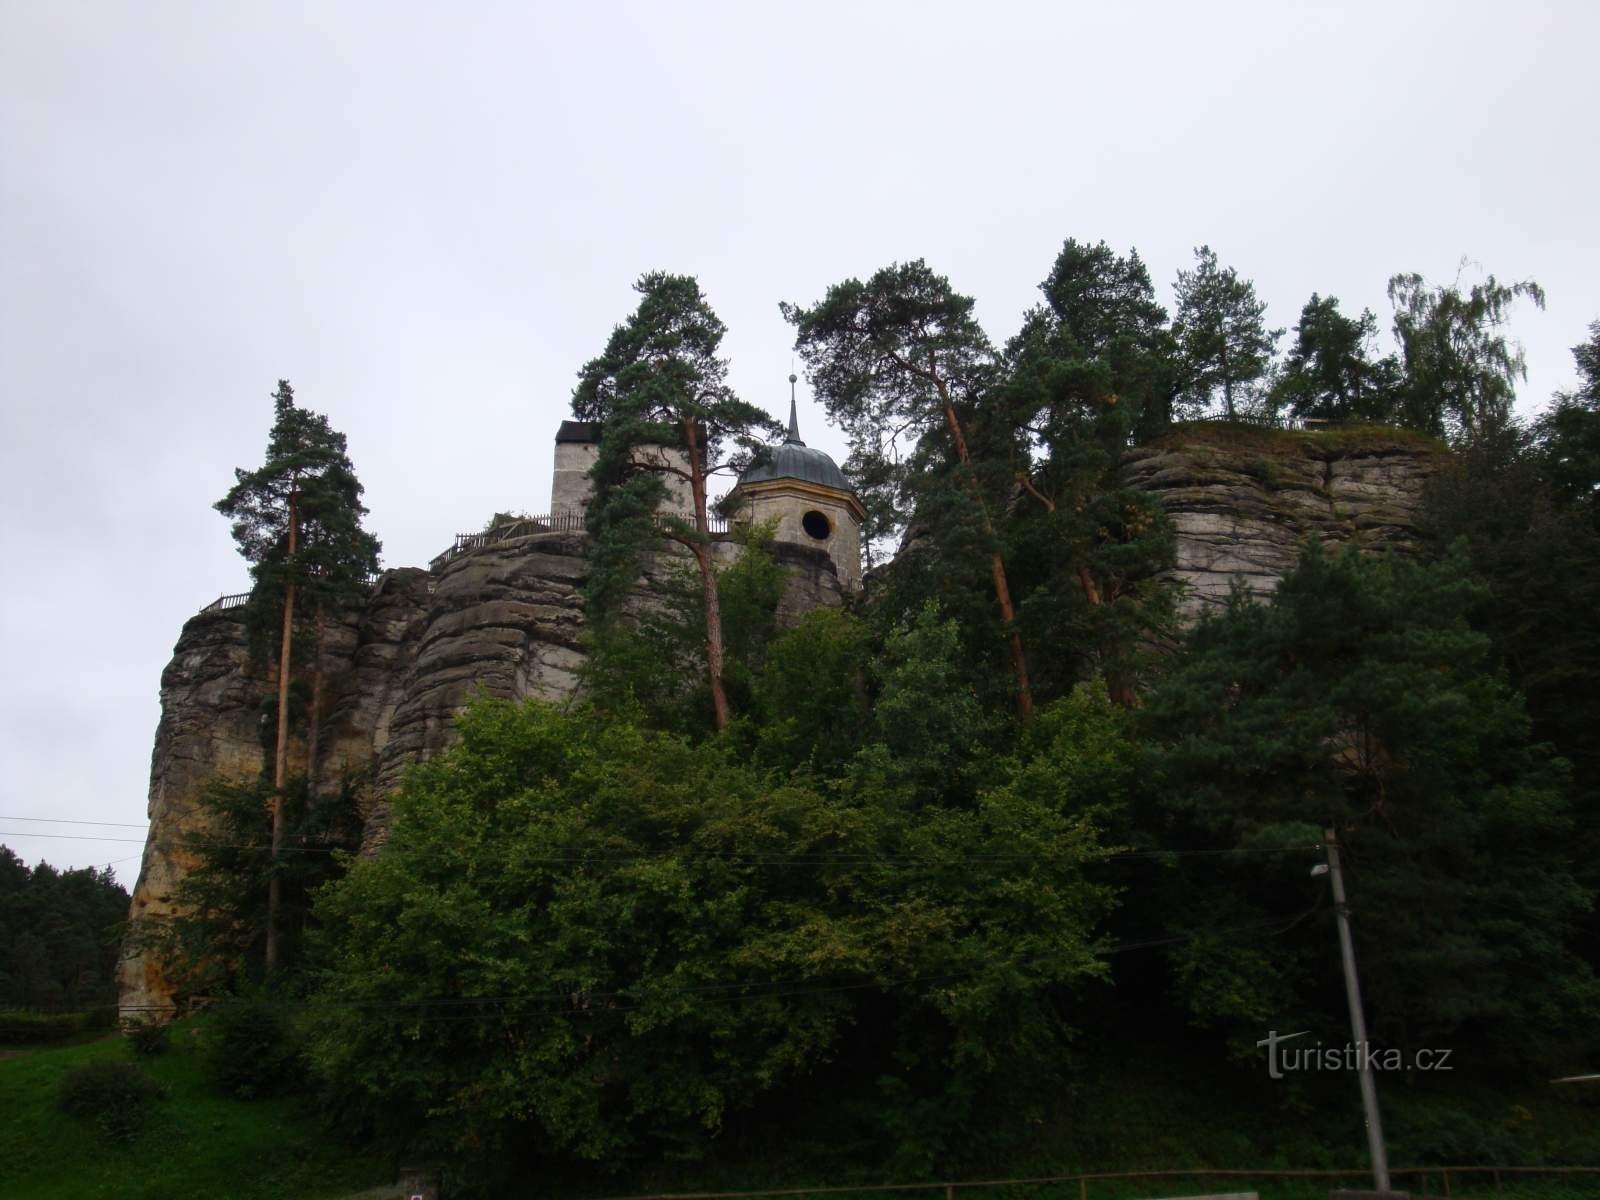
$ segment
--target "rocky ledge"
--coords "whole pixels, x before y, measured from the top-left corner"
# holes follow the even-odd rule
[[[508,539],[438,560],[430,570],[410,568],[384,572],[364,603],[328,622],[322,632],[316,790],[330,796],[358,778],[365,850],[374,852],[388,836],[388,797],[407,765],[436,754],[454,740],[454,718],[473,696],[562,698],[575,694],[584,657],[582,596],[587,577],[585,534],[550,532]],[[174,913],[177,886],[195,860],[184,844],[205,832],[197,798],[211,778],[255,779],[263,769],[263,701],[273,694],[272,680],[249,664],[244,609],[205,611],[187,621],[161,682],[162,713],[152,754],[148,838],[131,905],[131,927],[149,929]],[[842,605],[845,591],[825,550],[778,543],[773,553],[789,574],[778,617],[786,625],[814,607]],[[170,1006],[176,989],[155,950],[136,937],[128,940],[119,969],[121,1003],[129,1016]],[[681,551],[646,554],[633,604],[655,604],[665,574],[688,565]],[[305,771],[307,746],[299,740],[291,746],[291,770]],[[718,543],[717,556],[725,562],[738,553],[733,543]]]
[[[1182,608],[1190,616],[1226,601],[1235,582],[1256,594],[1269,594],[1311,539],[1332,547],[1353,543],[1365,551],[1409,551],[1418,544],[1417,514],[1425,483],[1443,460],[1443,448],[1429,439],[1391,429],[1333,428],[1322,432],[1261,430],[1231,426],[1194,425],[1176,429],[1150,445],[1130,450],[1123,460],[1123,482],[1160,498],[1177,536],[1175,575],[1185,586]]]

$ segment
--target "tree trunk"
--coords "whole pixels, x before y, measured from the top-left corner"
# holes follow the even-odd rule
[[[1228,367],[1226,336],[1225,330],[1220,348],[1220,366],[1224,390],[1226,418],[1231,421],[1234,415],[1232,382]]]
[[[1077,568],[1078,581],[1088,603],[1093,607],[1102,604],[1102,595],[1087,565],[1080,564]],[[1048,513],[1055,514],[1057,506],[1053,500],[1039,491],[1028,477],[1026,471],[1017,471],[1017,478],[1022,487],[1042,504]]]
[[[282,841],[289,726],[289,689],[295,592],[293,559],[297,549],[298,504],[296,492],[291,491],[289,506],[287,579],[284,604],[279,666],[277,723],[272,806],[271,853],[264,955],[266,972],[272,972],[277,966],[277,938],[281,891],[277,861]]]
[[[316,620],[313,656],[312,693],[309,707],[306,775],[311,793],[314,798],[318,770],[321,705],[324,677],[322,658],[325,629],[325,615],[319,607]]]
[[[994,586],[1003,621],[1008,625],[1012,664],[1018,690],[1017,700],[1019,715],[1024,722],[1030,719],[1034,708],[1026,661],[1020,637],[1015,627],[1015,611],[1010,592],[1003,556],[997,547],[991,554],[991,567]],[[971,461],[960,422],[943,381],[936,382],[944,403],[945,416],[960,463],[970,468]],[[968,485],[979,508],[986,531],[993,540],[998,538],[981,493],[969,475]]]
[[[698,443],[698,431],[692,418],[684,420],[685,439],[689,452],[691,483],[696,526],[700,541],[691,547],[701,578],[706,631],[706,658],[716,727],[719,732],[724,731],[730,723],[731,717],[724,686],[723,639],[717,583],[710,559],[707,505],[707,487],[703,462]]]
[[[1107,670],[1107,695],[1115,702],[1130,709],[1136,706],[1138,701],[1137,694],[1132,684],[1122,672]],[[1107,602],[1087,565],[1079,564],[1077,571],[1079,585],[1088,603],[1092,606],[1099,606]],[[1036,488],[1024,472],[1018,472],[1018,479],[1023,488],[1040,502],[1050,514],[1056,511],[1055,502]],[[1117,597],[1113,590],[1112,601]]]

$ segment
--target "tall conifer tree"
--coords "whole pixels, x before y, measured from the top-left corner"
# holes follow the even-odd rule
[[[1196,248],[1196,267],[1191,271],[1179,271],[1176,285],[1177,305],[1173,327],[1180,347],[1181,390],[1194,408],[1206,409],[1220,389],[1227,417],[1232,420],[1237,403],[1248,388],[1267,374],[1282,329],[1268,330],[1264,323],[1265,303],[1257,298],[1253,283],[1240,278],[1232,267],[1220,268],[1215,252],[1207,245]]]
[[[875,458],[873,451],[904,439],[936,444],[944,432],[959,476],[978,511],[989,552],[993,589],[1009,643],[1019,714],[1027,719],[1033,708],[1032,689],[1001,541],[977,475],[961,410],[974,404],[998,378],[998,364],[992,347],[973,314],[974,300],[953,291],[948,280],[918,260],[881,269],[864,283],[853,278],[830,288],[822,300],[809,307],[785,303],[780,310],[797,331],[796,345],[832,418],[844,426],[855,448],[854,462]],[[884,464],[887,480],[904,480]]]
[[[571,403],[575,417],[602,424],[598,461],[591,472],[595,487],[586,522],[594,537],[588,614],[594,627],[602,630],[615,615],[633,577],[637,549],[651,537],[664,537],[688,549],[697,567],[705,616],[705,656],[716,727],[724,730],[732,719],[724,683],[723,632],[711,546],[709,483],[714,475],[738,473],[781,427],[764,411],[738,398],[726,380],[728,364],[718,353],[726,330],[692,277],[652,271],[637,280],[640,303],[624,324],[615,328],[602,354],[583,366]],[[689,484],[691,513],[660,511],[673,476]],[[684,450],[681,460],[659,450],[675,444]]]
[[[272,802],[272,853],[275,861],[281,849],[290,726],[289,690],[293,665],[296,622],[309,616],[319,621],[329,610],[357,594],[377,568],[380,543],[360,524],[367,511],[360,500],[363,489],[349,461],[345,436],[331,428],[326,417],[296,406],[291,385],[282,379],[274,396],[275,416],[263,465],[253,470],[235,469],[236,483],[214,507],[233,521],[232,533],[254,576],[251,604],[260,615],[270,610],[278,617],[277,717]],[[281,891],[275,868],[269,883],[265,965],[270,972],[277,964],[277,922]],[[314,730],[318,713],[309,715]]]

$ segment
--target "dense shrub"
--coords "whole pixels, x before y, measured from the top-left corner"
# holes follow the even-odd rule
[[[110,1138],[120,1141],[130,1140],[144,1124],[155,1102],[165,1097],[164,1090],[135,1066],[129,1063],[109,1060],[99,1060],[75,1068],[64,1077],[58,1093],[58,1105],[68,1113],[80,1119],[92,1121]]]
[[[275,1095],[292,1089],[300,1079],[298,1039],[283,1002],[269,993],[255,991],[229,998],[213,1006],[208,1052],[211,1073],[218,1086],[225,1092],[246,1099]]]
[[[125,1034],[133,1051],[137,1054],[147,1056],[159,1053],[166,1048],[169,1028],[167,1023],[158,1019],[149,1019],[128,1024]]]
[[[103,1007],[79,1013],[44,1012],[23,1010],[0,1010],[0,1044],[43,1044],[63,1041],[83,1033],[108,1028],[114,1023],[115,1009]]]
[[[47,1043],[68,1039],[81,1031],[79,1014],[17,1011],[0,1011],[0,1043],[26,1044]]]

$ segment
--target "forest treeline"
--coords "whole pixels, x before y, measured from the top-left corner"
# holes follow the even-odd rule
[[[349,858],[351,792],[321,797],[273,768],[317,686],[283,599],[296,575],[324,608],[373,561],[342,439],[297,412],[284,386],[268,463],[238,480],[261,491],[240,543],[258,567],[260,654],[294,676],[264,700],[268,766],[260,782],[219,781],[207,796],[226,837],[182,886],[193,916],[169,932],[168,954],[212,995],[234,989],[237,1030],[278,1047],[246,1088],[298,1088],[353,1135],[471,1165],[480,1184],[565,1162],[614,1172],[803,1127],[823,1109],[848,1116],[855,1162],[907,1178],[1006,1157],[1062,1112],[1085,1045],[1184,1035],[1225,1073],[1243,1071],[1269,1028],[1315,1029],[1336,1041],[1345,1017],[1326,881],[1312,876],[1326,829],[1344,846],[1370,1027],[1386,1047],[1453,1047],[1464,1070],[1501,1080],[1590,1065],[1600,1007],[1600,827],[1592,732],[1600,715],[1600,322],[1576,353],[1582,386],[1528,424],[1511,407],[1523,363],[1504,326],[1513,302],[1543,300],[1534,283],[1430,286],[1415,275],[1393,279],[1395,352],[1377,351],[1375,318],[1313,295],[1282,358],[1251,286],[1202,247],[1168,316],[1139,257],[1069,240],[1013,338],[992,344],[965,297],[922,262],[898,264],[785,309],[812,386],[842,430],[878,551],[865,600],[779,623],[784,573],[759,527],[731,563],[709,553],[716,473],[738,473],[764,451],[770,423],[728,387],[720,321],[694,279],[654,272],[638,281],[639,305],[580,372],[573,413],[605,424],[594,477],[585,690],[565,705],[480,700],[461,717],[459,744],[405,776],[381,855]],[[1413,553],[1390,559],[1311,545],[1276,593],[1182,624],[1170,578],[1174,539],[1158,503],[1119,482],[1124,449],[1200,412],[1230,416],[1271,455],[1277,437],[1361,440],[1367,425],[1399,426],[1443,450]],[[685,549],[682,575],[649,607],[629,602],[641,552],[665,539]],[[670,465],[638,449],[684,444],[695,512],[659,519]],[[1258,422],[1277,410],[1337,423],[1324,432],[1275,433]]]
[[[0,1010],[30,1011],[50,1016],[73,1015],[115,1003],[116,992],[114,976],[120,938],[128,913],[129,894],[118,884],[111,868],[58,869],[42,861],[31,869],[10,848],[0,845]],[[12,1015],[0,1017],[0,1041],[14,1035]],[[38,1023],[41,1033],[59,1027],[47,1019]]]

